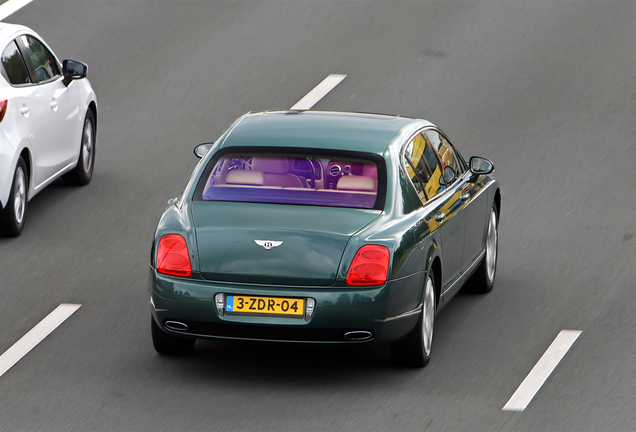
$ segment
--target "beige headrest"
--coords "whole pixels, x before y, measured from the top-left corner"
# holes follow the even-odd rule
[[[279,174],[287,173],[290,169],[291,165],[291,160],[286,158],[252,157],[252,170],[261,171],[268,173],[272,173]]]
[[[256,185],[261,186],[264,184],[264,176],[262,172],[258,171],[235,170],[231,170],[227,175],[226,180],[226,184]]]
[[[372,177],[362,176],[344,176],[339,179],[337,186],[338,190],[368,191],[376,191],[376,179]]]

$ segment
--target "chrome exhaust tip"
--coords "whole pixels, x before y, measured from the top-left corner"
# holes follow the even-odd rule
[[[351,331],[346,333],[345,332],[344,338],[351,341],[362,341],[370,339],[374,336],[373,335],[372,333],[368,331]]]
[[[166,328],[172,330],[181,332],[186,331],[188,330],[188,326],[184,323],[175,321],[166,321],[164,324]]]

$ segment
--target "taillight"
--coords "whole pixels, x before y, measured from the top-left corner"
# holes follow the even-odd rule
[[[159,243],[157,254],[157,272],[164,274],[183,277],[188,277],[192,274],[191,266],[187,244],[185,240],[181,235],[175,234],[163,235]]]
[[[386,282],[389,266],[389,258],[390,256],[388,248],[378,245],[365,245],[358,250],[353,260],[346,277],[346,284],[350,286],[368,286],[381,285]]]
[[[2,100],[4,101],[0,101],[0,122],[2,121],[5,115],[7,109],[8,101],[9,100]]]

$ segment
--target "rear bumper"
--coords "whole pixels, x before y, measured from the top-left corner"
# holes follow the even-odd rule
[[[149,278],[149,289],[152,314],[159,327],[169,334],[187,337],[219,339],[230,339],[320,343],[384,343],[396,340],[410,332],[416,324],[420,315],[424,272],[390,282],[382,286],[364,289],[354,288],[266,286],[208,282],[204,280],[186,279],[161,275],[151,268]],[[221,315],[216,308],[215,296],[220,293],[234,295],[310,298],[315,299],[315,309],[310,319],[267,316]],[[364,331],[372,333],[370,338],[356,341],[345,338],[345,332]],[[166,321],[175,321],[186,325],[188,330],[178,331],[165,327]]]

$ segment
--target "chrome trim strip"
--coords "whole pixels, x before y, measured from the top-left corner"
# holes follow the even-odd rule
[[[154,303],[152,296],[151,295],[149,302],[151,306],[155,312],[164,312],[169,310],[167,309],[157,309]]]
[[[404,318],[412,316],[420,313],[422,309],[422,304],[415,309],[410,311],[406,312],[396,316],[385,318],[387,319],[375,319],[374,321],[378,322],[382,322],[384,323]]]
[[[484,186],[476,195],[472,197],[470,201],[472,201],[479,197],[482,194],[488,190],[491,184],[495,182],[495,180],[491,178],[489,182],[486,184]]]

